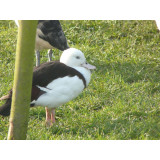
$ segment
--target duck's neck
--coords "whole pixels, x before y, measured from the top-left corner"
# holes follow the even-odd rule
[[[89,83],[91,78],[91,74],[90,70],[87,69],[83,67],[72,67],[81,73],[84,77],[86,81],[86,85],[87,87]]]

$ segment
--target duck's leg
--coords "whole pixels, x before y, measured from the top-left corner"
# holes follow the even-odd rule
[[[51,49],[49,50],[48,51],[48,57],[49,61],[52,61],[52,52],[53,54],[52,49]]]
[[[39,66],[40,64],[40,54],[39,50],[36,50],[36,66]]]
[[[49,126],[51,125],[51,117],[50,110],[46,107],[45,106],[46,114],[46,125]]]
[[[55,108],[51,109],[51,122],[54,123],[55,123],[55,109],[53,109]]]
[[[53,123],[55,123],[55,109],[49,109],[46,107],[45,106],[46,114],[46,125],[48,126],[52,126]]]
[[[56,121],[52,119],[54,119],[53,116],[52,109],[51,111],[46,107],[45,106],[46,112],[46,124],[47,126],[51,126],[52,125],[52,121],[55,121],[53,123]],[[49,61],[52,61],[52,49],[48,50],[48,57]]]

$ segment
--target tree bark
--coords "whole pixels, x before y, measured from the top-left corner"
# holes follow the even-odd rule
[[[10,122],[8,134],[8,140],[22,140],[26,139],[28,124],[28,120],[30,104],[31,94],[32,81],[33,71],[33,62],[34,56],[35,42],[37,23],[37,21],[31,20],[21,20],[23,21],[19,21],[18,36],[17,46],[16,53],[15,69],[14,76],[14,81],[13,90],[12,101],[10,118]]]

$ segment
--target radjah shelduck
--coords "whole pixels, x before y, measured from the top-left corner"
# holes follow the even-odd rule
[[[39,66],[40,64],[40,50],[47,49],[49,49],[48,54],[48,58],[50,62],[52,59],[52,49],[55,48],[60,50],[63,51],[69,48],[67,41],[67,40],[61,26],[60,22],[57,20],[39,20],[38,22],[36,34],[35,48],[36,58],[36,66]],[[18,21],[15,20],[15,21],[18,27],[19,26]]]
[[[84,55],[80,50],[73,48],[69,48],[63,52],[60,58],[60,61],[53,61],[42,64],[34,69],[33,76],[32,89],[30,107],[37,106],[41,106],[46,107],[46,123],[49,125],[53,125],[51,124],[55,122],[55,108],[56,108],[70,101],[78,96],[88,85],[90,81],[91,77],[91,70],[95,69],[96,67],[88,63],[87,63],[86,59]],[[9,116],[10,114],[11,105],[12,97],[12,91],[11,89],[8,96],[4,96],[0,99],[2,100],[6,99],[6,100],[5,104],[0,107],[0,115],[5,116]]]

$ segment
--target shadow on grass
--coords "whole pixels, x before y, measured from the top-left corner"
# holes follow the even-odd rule
[[[140,81],[144,81],[159,82],[160,78],[160,67],[159,62],[153,63],[155,64],[143,62],[136,63],[132,62],[126,62],[122,63],[120,62],[116,62],[118,63],[113,63],[107,64],[103,63],[95,65],[97,66],[97,71],[103,74],[107,71],[112,74],[116,75],[120,75],[124,82],[128,83],[132,83]]]
[[[152,60],[152,62],[150,61],[141,61],[137,63],[130,61],[132,62],[126,62],[108,63],[109,64],[102,63],[98,65],[97,63],[96,67],[97,65],[97,73],[100,77],[100,75],[104,75],[106,72],[113,78],[116,76],[120,79],[129,84],[136,83],[141,83],[142,85],[148,82],[149,82],[148,86],[146,86],[146,91],[152,94],[153,94],[160,91],[160,65],[159,61],[155,60]]]
[[[136,113],[132,114],[132,118],[128,119],[128,114],[127,112],[124,116],[114,120],[110,117],[108,116],[104,118],[99,117],[99,119],[94,118],[90,123],[76,124],[75,120],[73,125],[65,127],[61,125],[58,124],[49,129],[53,133],[51,134],[58,136],[70,134],[70,139],[76,139],[76,137],[78,137],[77,139],[107,139],[127,140],[132,139],[132,140],[137,139],[152,139],[152,140],[160,138],[159,127],[158,123],[158,119],[150,121],[149,122],[146,118],[147,115],[144,115],[144,113]]]

